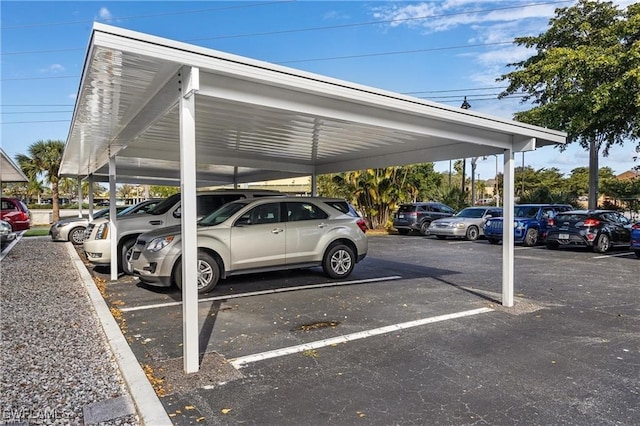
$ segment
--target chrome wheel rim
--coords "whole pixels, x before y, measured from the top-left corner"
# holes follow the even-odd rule
[[[206,262],[199,260],[198,263],[198,289],[201,289],[207,286],[211,282],[213,275],[213,268]]]
[[[332,255],[331,260],[331,267],[334,272],[338,274],[342,275],[346,273],[350,270],[352,264],[352,260],[350,254],[345,250],[338,250]]]

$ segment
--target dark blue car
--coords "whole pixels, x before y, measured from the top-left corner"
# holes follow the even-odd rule
[[[529,247],[545,241],[548,228],[547,220],[552,219],[556,214],[574,209],[571,205],[559,204],[521,204],[514,207],[514,241]],[[484,228],[484,234],[487,240],[492,244],[496,244],[502,240],[503,234],[503,217],[492,218],[485,223]]]
[[[640,222],[637,222],[632,226],[630,247],[635,253],[638,258],[640,258]]]

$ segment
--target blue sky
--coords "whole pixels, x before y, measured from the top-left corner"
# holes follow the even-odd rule
[[[506,64],[524,59],[532,53],[512,44],[514,37],[543,33],[556,8],[570,6],[573,2],[534,0],[524,1],[456,0],[414,2],[358,1],[209,1],[183,2],[129,1],[41,2],[4,0],[0,3],[1,35],[1,146],[10,157],[26,152],[29,145],[40,139],[66,140],[92,25],[95,21],[266,61],[452,105],[460,105],[466,94],[473,110],[510,119],[515,111],[530,108],[515,99],[496,100],[505,83],[496,82],[496,78],[507,71]],[[524,154],[525,164],[536,169],[555,167],[568,174],[575,167],[588,166],[588,153],[575,144],[563,152],[550,147]],[[634,143],[612,149],[608,158],[601,158],[600,164],[621,173],[633,167]],[[479,160],[476,172],[482,180],[495,176],[495,158]],[[439,171],[448,171],[449,162],[435,164]],[[522,165],[522,155],[516,154],[516,165]],[[631,1],[616,1],[622,8]]]

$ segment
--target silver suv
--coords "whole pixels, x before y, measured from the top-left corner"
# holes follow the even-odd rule
[[[346,200],[329,198],[307,197],[285,197],[234,201],[198,221],[198,292],[203,293],[211,291],[219,280],[233,275],[278,270],[321,266],[330,278],[344,278],[350,275],[356,263],[365,258],[368,248],[365,223]],[[144,283],[167,287],[175,284],[182,288],[181,243],[181,226],[174,226],[142,234],[138,238],[130,260],[134,274]]]
[[[145,214],[117,217],[118,241],[118,265],[120,270],[127,274],[133,274],[128,262],[123,262],[122,259],[128,259],[137,238],[142,233],[172,225],[180,224],[181,214],[180,194],[176,194],[167,198]],[[107,265],[111,262],[110,250],[109,219],[98,219],[90,223],[87,227],[83,244],[83,249],[89,262],[96,264]],[[276,191],[258,190],[215,190],[197,192],[197,217],[202,217],[217,209],[228,202],[240,199],[248,199],[256,197],[271,197],[285,194]]]

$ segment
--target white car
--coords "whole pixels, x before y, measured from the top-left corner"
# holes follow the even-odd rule
[[[198,221],[198,293],[210,292],[221,279],[234,275],[277,270],[305,268],[321,266],[330,278],[344,278],[350,275],[356,263],[365,258],[368,248],[366,223],[345,200],[329,198],[307,197],[279,197],[233,201]],[[182,285],[181,226],[173,226],[139,235],[130,260],[134,273],[142,282],[158,286]]]
[[[462,210],[453,216],[432,221],[428,229],[428,235],[434,235],[439,239],[445,239],[448,237],[461,238],[472,241],[477,239],[485,233],[483,231],[485,222],[492,217],[501,217],[503,213],[502,208],[496,207],[469,207]]]
[[[13,241],[16,237],[16,233],[14,232],[13,231],[11,225],[7,222],[3,220],[0,220],[0,243],[2,244]]]
[[[85,236],[85,231],[89,223],[88,217],[71,217],[62,219],[51,225],[49,233],[53,241],[69,241],[76,245],[82,244]],[[149,199],[133,205],[127,206],[116,206],[117,215],[120,216],[131,214],[138,214],[145,213],[151,209],[163,199]],[[108,218],[110,209],[109,208],[98,211],[94,215],[94,220],[102,218]]]
[[[125,260],[129,258],[137,237],[142,233],[168,226],[180,224],[181,214],[180,194],[175,194],[167,198],[145,214],[132,215],[117,217],[118,241],[118,267],[126,274],[132,274],[130,266]],[[100,265],[108,265],[111,261],[111,252],[109,232],[109,220],[103,218],[91,222],[87,227],[83,244],[83,249],[89,262]],[[201,217],[215,210],[226,203],[239,199],[270,196],[285,195],[276,191],[246,190],[216,190],[197,193],[197,206],[198,216]]]

